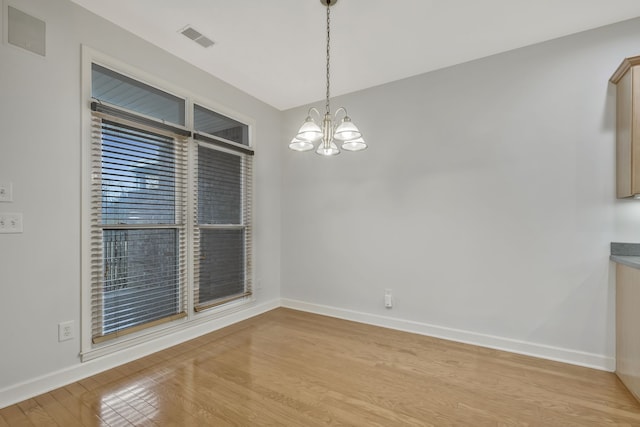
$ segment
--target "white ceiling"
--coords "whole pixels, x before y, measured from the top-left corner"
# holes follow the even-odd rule
[[[343,94],[585,30],[640,16],[640,0],[340,0],[331,9],[331,95]],[[325,7],[317,0],[71,0],[80,5],[259,99],[281,110],[321,100],[325,94]],[[188,24],[214,41],[216,45],[205,49],[179,33]]]

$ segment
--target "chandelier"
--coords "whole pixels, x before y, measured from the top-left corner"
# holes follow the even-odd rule
[[[296,151],[308,151],[314,149],[315,143],[319,142],[315,153],[325,156],[333,156],[340,153],[338,146],[334,141],[339,141],[343,150],[352,151],[358,151],[368,148],[361,133],[349,117],[345,108],[341,106],[332,117],[330,109],[330,7],[336,4],[338,0],[319,0],[326,8],[326,90],[325,111],[324,118],[316,108],[310,108],[307,117],[295,136],[289,144],[289,148]],[[321,123],[320,127],[312,116],[313,112]],[[339,113],[343,117],[338,121]]]

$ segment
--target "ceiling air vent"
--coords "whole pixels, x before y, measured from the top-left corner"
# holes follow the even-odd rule
[[[201,33],[189,25],[180,31],[183,35],[194,41],[203,47],[207,48],[213,45],[214,43],[212,40],[205,36]]]

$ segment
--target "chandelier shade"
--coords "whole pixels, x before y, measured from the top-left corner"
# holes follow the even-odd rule
[[[317,109],[312,107],[296,135],[289,144],[290,149],[301,152],[308,151],[316,148],[315,152],[320,155],[330,157],[340,153],[340,149],[334,140],[340,141],[342,149],[353,152],[365,149],[367,145],[363,138],[362,134],[349,117],[345,108],[340,107],[333,116],[330,110],[330,8],[339,0],[319,0],[326,8],[326,87],[325,110],[323,117]],[[316,114],[321,125],[318,125],[312,116],[312,112]],[[338,115],[341,111],[344,115],[338,124]]]
[[[313,143],[307,140],[300,139],[296,137],[294,138],[293,138],[289,145],[289,148],[295,151],[299,151],[302,152],[312,150],[314,147]]]
[[[317,125],[311,116],[307,116],[307,117],[297,133],[296,138],[302,140],[313,142],[318,141],[323,136],[323,132],[321,128]]]
[[[346,141],[342,144],[342,149],[349,151],[359,151],[367,148],[367,144],[365,142],[362,138],[357,138],[357,139]]]
[[[334,156],[340,154],[340,151],[337,146],[334,142],[331,142],[328,144],[321,143],[318,147],[316,151],[317,154],[324,156]]]
[[[345,141],[346,140],[353,140],[361,137],[362,135],[356,126],[352,123],[351,119],[347,116],[345,116],[340,124],[336,129],[334,133],[334,138]]]

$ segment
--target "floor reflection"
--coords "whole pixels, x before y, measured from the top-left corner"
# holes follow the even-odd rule
[[[159,404],[157,395],[143,382],[139,382],[134,384],[128,385],[115,391],[107,393],[101,398],[100,407],[100,416],[108,425],[129,425],[132,423],[136,425],[147,423],[157,417]]]

